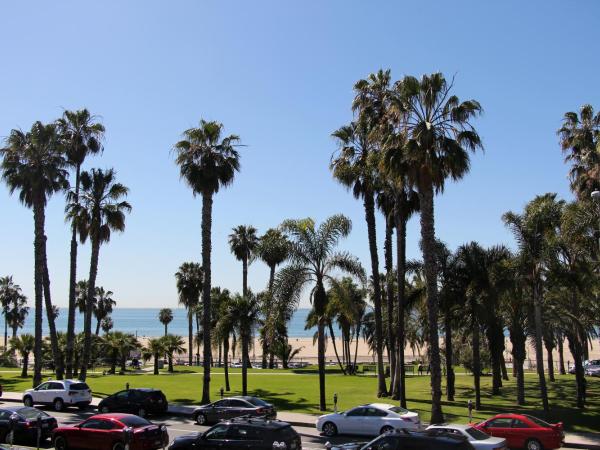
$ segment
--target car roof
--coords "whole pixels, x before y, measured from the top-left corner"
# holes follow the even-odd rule
[[[107,413],[103,414],[97,414],[90,417],[87,419],[109,419],[120,420],[129,417],[139,417],[132,414],[120,413]]]
[[[144,392],[161,392],[161,390],[153,388],[131,388],[128,390],[132,390]]]
[[[403,429],[403,430],[390,432],[389,435],[399,437],[399,438],[408,437],[422,439],[430,439],[443,440],[448,443],[464,442],[466,439],[465,437],[448,433],[436,434],[432,434],[426,430],[424,431],[415,431],[407,430]]]
[[[289,422],[286,422],[274,419],[267,419],[260,417],[240,417],[232,419],[219,423],[230,425],[239,424],[259,426],[263,428],[278,429],[290,426]]]
[[[33,409],[37,409],[36,408],[23,406],[24,405],[18,405],[14,406],[10,405],[11,406],[7,405],[8,406],[2,406],[2,408],[0,408],[0,410],[3,410],[17,413],[21,410],[25,408]]]
[[[384,403],[372,403],[363,405],[361,406],[365,407],[373,407],[385,410],[389,410],[397,405],[388,404]]]

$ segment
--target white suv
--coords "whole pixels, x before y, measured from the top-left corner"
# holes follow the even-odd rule
[[[35,388],[26,390],[23,394],[23,404],[30,407],[35,404],[52,405],[56,411],[62,411],[67,406],[77,406],[81,409],[85,409],[90,404],[92,399],[91,390],[86,383],[75,380],[48,380]]]

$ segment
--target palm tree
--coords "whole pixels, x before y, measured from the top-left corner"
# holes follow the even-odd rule
[[[367,226],[371,265],[371,276],[373,283],[373,300],[375,316],[375,333],[377,360],[378,388],[378,396],[387,396],[387,391],[383,361],[383,339],[381,293],[381,287],[379,273],[379,264],[376,235],[375,210],[375,193],[378,181],[375,176],[377,164],[376,150],[370,136],[372,131],[371,122],[365,118],[359,118],[359,120],[337,130],[331,135],[338,140],[339,153],[333,156],[330,167],[335,179],[351,190],[356,198],[362,198]]]
[[[357,259],[348,253],[335,251],[339,240],[349,235],[351,230],[351,221],[343,215],[335,215],[328,218],[316,229],[314,221],[310,218],[298,220],[286,220],[282,225],[282,231],[288,234],[290,242],[290,265],[280,270],[276,277],[274,288],[275,296],[279,298],[281,302],[291,305],[296,305],[304,288],[307,284],[312,284],[311,295],[312,303],[318,318],[318,357],[320,394],[319,399],[320,410],[326,410],[325,390],[325,316],[327,301],[325,286],[326,281],[332,279],[331,271],[338,270],[357,277],[364,283],[366,277],[364,270]]]
[[[102,320],[101,325],[101,327],[104,333],[107,334],[113,329],[114,325],[113,321],[111,317],[106,317]]]
[[[230,347],[229,342],[230,337],[234,332],[235,324],[229,312],[229,306],[232,301],[229,290],[218,287],[214,287],[212,290],[212,295],[213,301],[218,307],[215,314],[216,320],[214,327],[214,338],[223,345],[223,359],[225,382],[225,390],[230,392],[229,371],[229,351]]]
[[[116,373],[116,367],[119,356],[119,352],[121,347],[121,341],[124,333],[117,331],[107,333],[103,338],[103,348],[105,352],[109,357],[111,365],[109,371],[112,374]]]
[[[92,116],[87,109],[73,111],[64,111],[63,116],[57,122],[61,140],[66,151],[67,162],[75,171],[75,183],[72,201],[78,205],[79,198],[81,167],[87,156],[96,154],[102,151],[101,141],[105,130],[103,125],[96,121],[98,117]],[[73,364],[73,346],[75,331],[75,310],[77,266],[77,229],[73,222],[72,229],[70,253],[70,264],[69,295],[66,346],[66,378],[72,378]]]
[[[6,141],[6,146],[0,150],[2,157],[2,177],[6,183],[11,194],[19,190],[19,200],[26,206],[33,209],[35,229],[34,250],[35,331],[34,370],[33,385],[37,386],[41,381],[42,354],[42,295],[45,300],[46,311],[51,312],[52,306],[46,252],[45,219],[45,209],[48,199],[55,193],[68,187],[66,164],[56,127],[54,124],[45,125],[38,121],[33,124],[29,132],[13,129]],[[49,315],[48,320],[57,378],[62,378],[62,368],[54,322]]]
[[[202,404],[210,403],[211,327],[211,306],[210,302],[211,288],[211,236],[213,196],[223,187],[230,185],[233,181],[234,177],[240,166],[238,153],[235,148],[240,138],[234,134],[222,138],[223,125],[217,122],[209,122],[201,120],[198,128],[192,128],[185,131],[182,140],[175,144],[176,162],[179,166],[181,175],[192,189],[194,194],[202,195],[202,265],[204,278],[202,296],[202,302],[204,310],[203,319],[203,334],[204,338],[203,353],[203,364],[204,368]]]
[[[13,338],[17,336],[17,332],[19,328],[23,328],[26,319],[29,313],[29,308],[27,305],[27,297],[21,294],[13,297],[13,301],[9,308],[7,314],[7,318],[8,324],[12,330],[12,336]]]
[[[549,407],[543,362],[543,324],[542,320],[543,314],[542,308],[544,284],[544,274],[546,270],[548,257],[554,252],[553,244],[556,240],[555,235],[559,226],[564,202],[556,200],[556,194],[548,193],[537,197],[526,205],[524,213],[518,214],[511,212],[505,213],[502,218],[506,226],[510,228],[519,246],[520,251],[525,255],[528,261],[528,275],[532,291],[534,307],[534,335],[536,358],[536,368],[538,375],[541,395],[544,411],[548,411]]]
[[[165,329],[165,337],[168,333],[168,325],[173,319],[173,314],[172,309],[168,308],[164,308],[159,311],[158,318],[160,322],[164,325]]]
[[[248,270],[248,266],[252,261],[254,253],[258,245],[259,241],[256,228],[250,225],[240,225],[232,229],[232,232],[229,236],[229,243],[231,252],[235,255],[236,258],[242,262],[243,270],[243,295],[246,295],[248,291],[247,278]]]
[[[262,363],[263,368],[267,368],[267,353],[274,354],[270,349],[274,341],[276,324],[276,316],[273,310],[273,286],[277,266],[283,263],[288,258],[289,252],[289,243],[286,237],[280,230],[271,228],[266,231],[259,241],[255,253],[269,268],[268,294],[265,298],[263,314],[265,318],[264,331]],[[271,356],[269,364],[270,369],[273,365],[273,357]]]
[[[193,322],[195,310],[199,303],[203,280],[203,271],[200,264],[192,262],[186,262],[181,265],[175,275],[177,288],[179,297],[179,303],[183,305],[187,310],[188,314],[188,354],[189,364],[192,365],[193,361]]]
[[[84,314],[86,310],[88,301],[87,302],[88,296],[88,284],[87,280],[79,280],[76,285],[76,299],[75,301],[76,305],[76,309],[78,309],[79,313]],[[96,299],[94,295],[94,297],[91,301],[93,310],[96,306]]]
[[[233,297],[227,306],[227,315],[230,321],[238,331],[241,340],[242,356],[242,395],[247,395],[247,372],[249,360],[246,356],[249,352],[249,347],[252,335],[252,331],[259,318],[260,312],[260,305],[255,296],[250,291],[245,296],[237,294]]]
[[[113,169],[104,170],[100,169],[93,169],[89,172],[85,171],[81,173],[81,191],[76,203],[73,191],[69,195],[70,202],[67,208],[67,218],[75,223],[82,243],[89,237],[91,244],[91,253],[84,327],[85,337],[81,370],[78,378],[84,382],[87,374],[87,369],[90,362],[91,340],[91,324],[93,309],[92,300],[95,296],[100,246],[110,241],[111,231],[123,232],[125,228],[125,213],[131,212],[131,204],[120,199],[128,195],[128,188],[116,181],[116,175]]]
[[[185,352],[184,342],[183,337],[170,334],[161,338],[163,347],[168,359],[168,372],[173,374],[173,353],[181,354]]]
[[[294,348],[288,342],[279,341],[274,344],[274,348],[273,350],[276,356],[281,360],[283,369],[289,369],[289,364],[295,356],[296,356],[301,352],[304,347]]]
[[[159,375],[159,365],[160,355],[165,353],[164,337],[162,338],[152,338],[148,340],[146,346],[142,350],[142,358],[146,361],[153,359],[153,371],[154,375]]]
[[[386,164],[391,173],[395,173],[399,176],[406,176],[410,186],[414,186],[418,194],[421,214],[421,239],[427,287],[428,337],[431,372],[432,404],[431,422],[436,423],[444,421],[441,403],[441,370],[438,334],[438,292],[435,253],[434,209],[434,192],[442,192],[447,178],[459,180],[469,171],[469,152],[482,147],[481,139],[469,121],[482,111],[480,104],[473,99],[461,103],[455,95],[451,95],[453,83],[447,83],[442,73],[426,74],[419,80],[410,76],[406,76],[395,84],[395,94],[392,107],[397,113],[399,129],[403,130],[406,138],[406,144],[392,151],[386,153]]]
[[[8,339],[8,326],[10,309],[13,304],[17,302],[22,295],[20,286],[14,283],[12,276],[6,276],[4,277],[0,277],[0,303],[4,317],[5,326],[4,333],[4,350],[7,351]]]
[[[100,331],[101,326],[101,322],[111,314],[115,305],[116,305],[116,301],[112,298],[113,292],[111,291],[105,291],[103,287],[96,287],[96,306],[93,310],[94,315],[97,319],[96,330],[95,334],[98,336]]]
[[[579,200],[590,198],[591,192],[600,189],[600,112],[595,114],[592,105],[586,104],[580,108],[579,116],[576,112],[569,112],[565,113],[562,126],[558,131],[562,149],[565,154],[565,162],[570,163],[571,167],[569,174],[571,189],[577,196]]]
[[[30,334],[26,333],[19,336],[20,337],[11,338],[10,343],[11,349],[13,352],[17,352],[21,355],[23,362],[21,377],[23,378],[27,378],[28,365],[30,352],[34,350],[35,344],[35,338]]]

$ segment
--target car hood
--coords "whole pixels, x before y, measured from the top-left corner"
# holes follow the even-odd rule
[[[36,390],[32,388],[28,389],[27,389],[23,392],[28,393],[33,392]]]
[[[333,445],[328,442],[325,444],[325,448],[329,450],[357,450],[361,448],[369,442],[360,442],[341,444]]]
[[[502,446],[506,446],[506,439],[497,437],[491,437],[484,440],[468,440],[472,445],[477,448],[491,448],[489,449],[497,448]]]
[[[317,418],[318,421],[326,419],[331,418],[341,417],[343,413],[339,413],[333,413],[322,415]]]
[[[180,436],[176,437],[173,441],[175,443],[182,444],[186,443],[190,443],[197,440],[201,435],[203,433],[195,432],[197,433],[193,433]]]

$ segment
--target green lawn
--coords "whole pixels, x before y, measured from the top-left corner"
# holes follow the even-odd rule
[[[250,393],[267,399],[275,404],[279,410],[318,414],[318,379],[314,370],[310,369],[290,371],[249,370],[249,387]],[[201,396],[202,372],[196,368],[181,368],[177,373],[155,376],[151,374],[102,375],[94,372],[87,380],[96,395],[106,395],[124,388],[128,381],[132,387],[152,387],[162,389],[171,403],[198,403]],[[548,384],[552,410],[547,420],[563,421],[567,430],[600,432],[600,379],[588,378],[588,408],[582,411],[574,408],[575,384],[573,375],[558,376],[557,382]],[[491,377],[482,377],[482,409],[474,412],[474,420],[481,420],[499,412],[522,411],[544,417],[540,410],[536,377],[526,375],[527,407],[516,408],[516,386],[514,381],[505,382],[501,396],[491,397]],[[339,397],[339,408],[344,409],[359,404],[378,401],[376,397],[376,378],[372,376],[343,376],[331,367],[327,376],[328,409],[333,409],[332,398],[335,391]],[[469,418],[466,406],[468,399],[473,399],[472,377],[458,374],[456,386],[456,402],[443,402],[444,412],[448,421],[466,422]],[[429,378],[425,376],[414,376],[407,379],[408,408],[419,412],[423,420],[428,421],[430,409]],[[31,387],[31,379],[21,379],[18,372],[0,373],[0,382],[6,391],[19,391]],[[223,369],[213,369],[211,386],[213,399],[218,398],[220,388],[224,386]],[[232,390],[230,394],[239,394],[241,389],[240,369],[232,369],[230,378]]]

